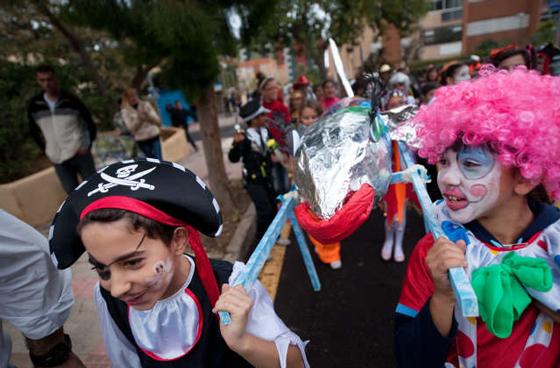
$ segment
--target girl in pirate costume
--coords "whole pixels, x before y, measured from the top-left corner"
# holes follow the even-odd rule
[[[85,181],[69,196],[57,214],[50,232],[50,245],[54,260],[61,269],[69,267],[87,250],[90,262],[101,279],[95,289],[95,298],[107,352],[114,367],[307,367],[303,341],[287,328],[275,313],[271,300],[259,282],[250,290],[227,286],[228,281],[244,270],[244,264],[209,260],[203,248],[198,231],[210,236],[218,236],[223,228],[218,204],[201,179],[180,165],[149,159],[141,161],[130,161],[110,165]],[[231,324],[225,325],[220,323],[217,311],[227,311],[232,315]],[[188,245],[193,249],[194,257],[184,253]]]
[[[560,80],[519,69],[511,72],[482,69],[480,79],[436,90],[436,99],[429,105],[423,107],[415,118],[420,146],[419,155],[438,165],[438,184],[444,200],[435,203],[435,215],[441,226],[461,239],[455,244],[441,237],[436,242],[430,234],[419,241],[410,258],[395,319],[396,353],[400,366],[445,367],[559,367],[560,361],[560,218],[558,210],[536,195],[543,188],[554,199],[560,198]],[[453,267],[465,267],[478,299],[480,318],[464,318],[455,305],[455,299],[446,273]]]

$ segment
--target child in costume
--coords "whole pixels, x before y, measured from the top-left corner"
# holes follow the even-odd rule
[[[402,262],[406,259],[403,249],[403,242],[406,225],[406,212],[408,199],[413,195],[412,189],[410,184],[400,183],[390,185],[383,201],[385,216],[385,239],[381,251],[381,257],[384,261],[388,261],[393,258],[395,262]],[[386,110],[393,109],[407,104],[407,97],[400,89],[393,89],[385,96],[386,100],[384,104]],[[393,155],[392,162],[392,166],[393,172],[401,171],[401,160],[397,142],[393,141],[392,146]]]
[[[272,170],[272,151],[268,144],[269,140],[273,139],[265,125],[268,119],[267,115],[270,111],[262,106],[259,100],[251,100],[240,108],[240,116],[248,127],[245,132],[236,132],[233,143],[228,155],[229,160],[234,163],[243,160],[243,176],[245,187],[255,206],[257,214],[257,239],[261,238],[274,218],[276,213],[275,191],[273,187]]]
[[[456,244],[442,238],[435,241],[431,235],[426,235],[416,246],[410,259],[395,317],[395,336],[397,361],[401,367],[560,367],[560,214],[541,194],[546,190],[552,199],[560,198],[560,79],[536,74],[521,68],[511,72],[483,69],[479,79],[454,86],[437,89],[435,101],[420,110],[415,119],[420,146],[419,155],[438,165],[438,184],[444,199],[435,203],[435,217],[441,226],[461,239]],[[448,277],[448,270],[453,267],[464,267],[476,292],[481,318],[465,318],[455,304],[455,298]]]
[[[203,248],[198,231],[210,236],[218,236],[223,229],[219,206],[200,178],[179,165],[152,159],[116,163],[103,169],[83,182],[67,199],[58,212],[50,231],[50,244],[53,257],[59,268],[67,268],[86,251],[101,280],[95,288],[95,298],[107,351],[113,366],[118,367],[307,367],[303,342],[283,324],[275,312],[270,298],[260,283],[246,292],[241,286],[229,287],[228,282],[245,269],[243,264],[209,260]],[[217,311],[228,311],[231,315],[231,324],[225,325],[220,323]],[[189,245],[193,249],[194,257],[184,253]]]

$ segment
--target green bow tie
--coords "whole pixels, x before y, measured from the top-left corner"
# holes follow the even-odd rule
[[[472,285],[477,296],[481,318],[486,324],[489,331],[499,338],[508,338],[511,334],[514,321],[518,320],[520,316],[531,301],[525,287],[544,292],[552,289],[552,273],[548,264],[542,259],[519,256],[512,251],[503,257],[502,263],[480,268],[474,271],[472,275]]]

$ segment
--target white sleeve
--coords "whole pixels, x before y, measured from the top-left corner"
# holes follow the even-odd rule
[[[153,120],[156,125],[161,125],[161,120],[159,115],[154,108],[149,102],[145,102],[145,104],[147,112]]]
[[[99,283],[94,287],[94,297],[97,311],[100,322],[104,343],[112,367],[125,368],[134,368],[141,367],[140,360],[134,347],[123,334],[113,320],[107,308],[106,303],[101,294]]]
[[[121,111],[122,118],[125,125],[128,130],[133,134],[138,131],[140,127],[140,123],[137,114],[132,113],[131,110],[132,108],[128,107],[126,108],[122,108]]]
[[[0,319],[10,321],[19,332],[31,339],[42,339],[61,327],[68,317],[73,303],[73,298],[71,286],[71,270],[58,270],[50,256],[48,243],[46,238],[30,226],[4,211],[0,209]]]
[[[277,315],[274,309],[273,303],[268,293],[261,283],[257,280],[252,289],[247,292],[253,301],[253,306],[249,316],[246,329],[250,334],[268,341],[274,341],[280,358],[280,364],[281,368],[287,367],[287,356],[289,345],[295,345],[299,349],[306,368],[310,367],[309,366],[305,352],[305,347],[308,342],[303,342],[300,337],[290,330]],[[232,274],[230,274],[229,283],[246,267],[243,263],[235,261]]]

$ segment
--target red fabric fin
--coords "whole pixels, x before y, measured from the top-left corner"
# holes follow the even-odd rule
[[[339,242],[349,236],[361,226],[368,218],[373,208],[375,191],[369,184],[363,184],[358,191],[352,194],[340,210],[336,212],[334,216],[327,220],[323,220],[316,216],[310,208],[309,204],[305,202],[299,204],[295,209],[295,213],[299,224],[307,233],[320,242],[326,244]]]

